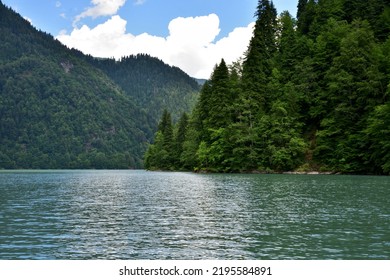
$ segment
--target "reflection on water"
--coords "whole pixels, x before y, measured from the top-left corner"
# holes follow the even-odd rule
[[[390,259],[390,181],[388,177],[256,175],[200,175],[188,173],[154,173],[142,171],[54,171],[26,172],[0,172],[0,259]]]

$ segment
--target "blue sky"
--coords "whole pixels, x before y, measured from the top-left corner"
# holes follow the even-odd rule
[[[77,48],[95,56],[120,58],[122,56],[140,52],[149,53],[162,59],[169,64],[178,66],[191,75],[200,78],[207,78],[211,72],[214,65],[225,55],[228,63],[235,61],[245,51],[248,42],[244,43],[239,41],[249,41],[256,8],[258,0],[32,0],[2,0],[3,3],[11,7],[24,17],[30,20],[35,27],[51,34],[68,46]],[[291,0],[273,0],[279,13],[288,9],[295,17],[297,1]],[[231,46],[231,51],[226,50]]]

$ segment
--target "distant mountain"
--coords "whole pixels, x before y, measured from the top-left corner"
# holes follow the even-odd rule
[[[133,98],[137,105],[141,107],[147,114],[151,118],[151,122],[156,125],[151,128],[156,129],[157,123],[165,109],[173,112],[173,119],[177,121],[182,113],[191,111],[196,102],[200,90],[200,86],[197,81],[186,74],[179,68],[169,66],[162,61],[144,54],[126,57],[119,62],[112,59],[93,59],[91,63],[99,68],[121,87],[127,94]]]
[[[202,86],[206,83],[207,79],[195,79],[200,86]]]
[[[160,112],[165,108],[177,108],[184,111],[189,111],[196,98],[198,89],[196,82],[179,69],[168,66],[157,59],[146,56],[128,57],[121,62],[94,59],[75,50],[70,50],[48,34],[38,31],[19,15],[0,3],[0,79],[0,168],[139,168],[143,166],[142,158],[146,147],[155,131]]]

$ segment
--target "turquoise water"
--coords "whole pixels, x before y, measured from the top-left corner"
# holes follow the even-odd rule
[[[390,259],[390,177],[299,175],[223,175],[134,171],[2,171],[0,175],[0,259],[279,259]]]

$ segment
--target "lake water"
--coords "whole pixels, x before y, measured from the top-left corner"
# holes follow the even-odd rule
[[[0,259],[187,259],[297,259],[390,259],[390,177],[299,175],[224,175],[135,171],[1,171],[0,176]]]

